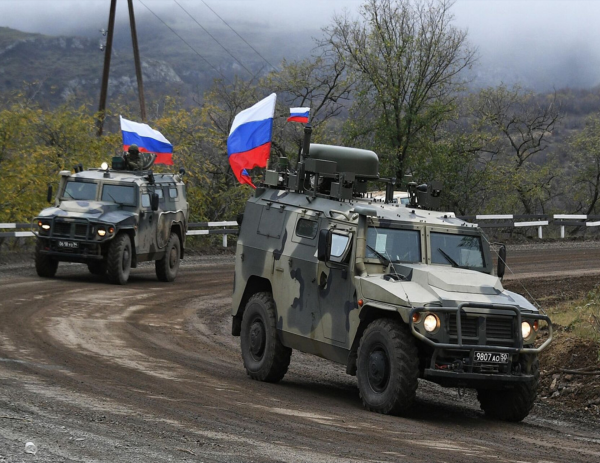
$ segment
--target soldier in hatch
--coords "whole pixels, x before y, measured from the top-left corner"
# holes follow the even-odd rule
[[[142,166],[142,160],[141,160],[138,146],[135,144],[131,144],[128,149],[127,153],[125,155],[125,159],[129,168],[133,170],[140,170]]]

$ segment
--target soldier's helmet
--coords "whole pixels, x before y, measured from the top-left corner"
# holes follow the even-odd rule
[[[139,151],[139,149],[137,145],[135,144],[131,144],[128,149],[128,152],[131,153],[138,153]]]

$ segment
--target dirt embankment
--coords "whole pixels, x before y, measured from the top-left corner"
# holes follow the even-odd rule
[[[575,336],[569,328],[553,322],[554,340],[540,356],[541,376],[541,385],[538,399],[543,403],[548,403],[558,408],[567,409],[577,414],[584,415],[600,416],[600,342]],[[584,275],[560,278],[528,278],[524,280],[505,282],[505,288],[522,293],[524,287],[544,308],[567,307],[585,298],[586,294],[600,283],[600,277],[596,275]],[[547,330],[543,335],[547,336]]]

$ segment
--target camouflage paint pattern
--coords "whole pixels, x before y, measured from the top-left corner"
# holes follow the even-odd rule
[[[272,292],[277,309],[277,327],[283,343],[288,346],[346,364],[360,334],[359,328],[366,311],[374,309],[399,313],[404,322],[408,323],[411,309],[424,306],[455,307],[464,302],[516,305],[524,312],[538,313],[538,309],[521,296],[504,289],[500,280],[493,273],[490,249],[477,226],[458,219],[451,213],[425,210],[365,199],[341,200],[303,194],[278,188],[264,188],[248,201],[240,229],[236,254],[232,315],[241,320],[245,302],[253,292],[266,289]],[[358,215],[352,211],[359,205],[374,208],[376,215],[368,218],[368,227],[397,228],[419,231],[422,254],[420,262],[388,265],[376,257],[365,258],[366,274],[359,275],[356,268]],[[477,271],[432,263],[431,232],[481,237],[484,266]],[[350,249],[345,265],[317,260],[318,231],[322,229],[330,229],[350,236]],[[315,221],[317,233],[311,237],[297,235],[299,220]],[[388,273],[399,273],[405,278],[398,281],[383,278]]]
[[[186,197],[185,186],[179,175],[154,173],[154,184],[147,177],[149,172],[108,170],[108,176],[104,170],[91,169],[74,174],[66,171],[61,172],[61,178],[53,207],[45,208],[33,221],[33,233],[51,246],[54,258],[60,261],[88,262],[99,258],[106,254],[110,241],[123,231],[130,235],[134,252],[133,266],[142,261],[159,260],[164,254],[164,249],[172,232],[178,233],[181,244],[181,257],[183,257],[189,218],[189,207]],[[134,187],[134,205],[119,204],[112,201],[101,200],[102,189],[106,184]],[[39,220],[50,223],[69,221],[88,225],[86,236],[75,235],[74,232],[58,235],[54,231],[54,227],[46,233],[37,226]],[[96,183],[96,197],[92,200],[75,200],[68,197],[64,192],[68,182]],[[59,240],[76,241],[85,252],[78,253],[68,249],[62,254],[54,244]],[[114,233],[101,237],[90,231],[99,226],[114,227]],[[152,211],[150,205],[150,197],[153,192],[159,194],[159,210]]]

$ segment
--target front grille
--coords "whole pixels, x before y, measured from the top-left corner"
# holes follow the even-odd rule
[[[464,314],[461,318],[461,332],[463,337],[478,337],[478,318],[472,317],[467,318]],[[451,315],[449,321],[449,334],[452,336],[457,336],[456,316]]]
[[[486,337],[489,339],[503,339],[508,340],[513,339],[514,328],[513,327],[513,317],[493,317],[495,318],[488,317],[486,325]]]
[[[87,223],[76,223],[75,226],[75,236],[78,237],[83,237],[83,238],[87,237],[87,232],[88,226],[87,228]]]
[[[83,239],[87,238],[88,234],[88,221],[71,222],[67,222],[58,220],[55,220],[54,225],[52,231],[52,236],[57,237],[74,238]]]
[[[514,338],[514,323],[515,317],[505,316],[467,316],[463,314],[461,317],[461,332],[464,343],[466,337],[468,342],[478,341],[480,337],[480,327],[485,326],[485,337],[487,345],[512,345]],[[448,333],[450,337],[450,342],[458,342],[456,320],[456,316],[452,314],[448,316]]]
[[[71,234],[71,223],[64,222],[60,222],[56,221],[54,224],[53,231],[53,235],[58,236],[56,235],[63,236],[70,236]]]

